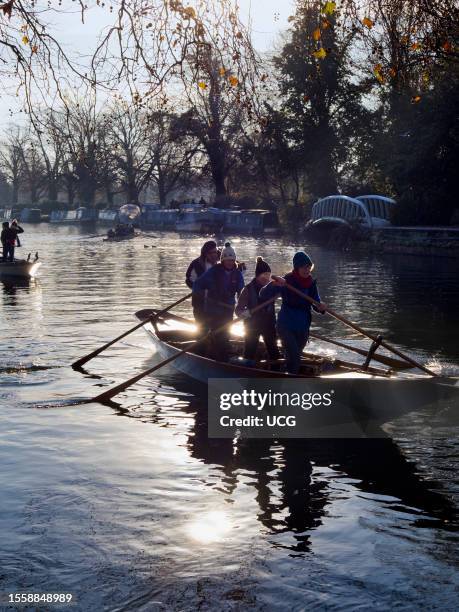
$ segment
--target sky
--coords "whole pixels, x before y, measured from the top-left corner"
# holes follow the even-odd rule
[[[81,16],[77,9],[77,4],[67,0],[63,0],[62,5],[64,9],[70,6],[70,11],[63,14],[55,13],[51,15],[52,21],[50,30],[70,57],[89,55],[101,33],[109,23],[107,10],[94,5],[85,12],[85,23],[81,24]],[[287,18],[293,11],[294,0],[239,0],[241,20],[247,24],[250,18],[254,45],[261,52],[268,52],[274,48],[281,32],[287,28]],[[4,130],[10,123],[21,123],[24,115],[19,112],[22,100],[14,95],[0,93],[0,129]]]

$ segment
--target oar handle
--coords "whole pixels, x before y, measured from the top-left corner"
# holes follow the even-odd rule
[[[179,357],[193,349],[205,340],[210,335],[221,332],[228,326],[243,320],[244,319],[240,317],[226,322],[217,328],[207,333],[202,337],[177,353],[156,365],[124,382],[117,385],[96,397],[85,401],[85,403],[99,402],[102,403],[109,401],[116,395],[123,391],[143,378],[175,360]],[[277,296],[274,296],[263,303],[250,310],[251,315],[261,309],[274,302]],[[144,321],[140,324],[144,325],[147,321]],[[157,317],[160,313],[154,316]]]
[[[337,313],[327,306],[324,312],[326,312],[341,322],[357,331],[363,335],[371,339],[375,342],[377,341],[377,336],[370,333],[351,321]],[[407,355],[403,353],[383,340],[380,344],[409,363],[430,375],[435,377],[438,375]],[[296,294],[302,297],[313,305],[318,307],[319,303],[311,297],[306,295],[288,283],[285,283],[284,286]]]
[[[80,368],[87,362],[120,340],[141,327],[146,324],[144,320],[135,326],[114,339],[95,350],[71,364],[71,367],[75,369]],[[160,316],[187,299],[193,294],[189,293],[172,304],[166,308],[156,313],[150,317],[150,320],[153,320]]]

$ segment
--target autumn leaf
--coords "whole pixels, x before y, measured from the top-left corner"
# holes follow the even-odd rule
[[[238,78],[234,76],[230,76],[228,79],[232,87],[238,86],[239,82]]]
[[[183,15],[186,16],[184,17],[189,19],[194,18],[192,19],[196,18],[196,13],[194,8],[190,6],[189,7],[185,7],[183,10]]]
[[[316,42],[317,41],[321,38],[321,32],[320,28],[318,28],[313,31],[313,38]]]
[[[370,29],[373,27],[374,23],[370,18],[366,17],[362,19],[362,24],[368,28]]]
[[[208,89],[207,88],[207,84],[204,82],[200,81],[199,83],[198,81],[198,87],[202,90]]]
[[[410,49],[414,51],[419,49],[420,47],[419,43],[415,42],[410,46]]]
[[[4,15],[8,17],[9,18],[11,18],[12,8],[13,8],[14,0],[8,0],[10,1],[1,5],[0,6],[0,7],[3,11]]]
[[[381,64],[377,64],[374,68],[373,72],[377,80],[382,84],[386,83],[385,82],[385,80],[381,72],[382,68],[382,66]]]
[[[324,6],[323,9],[323,13],[326,15],[331,15],[335,12],[336,8],[336,3],[331,1],[327,1]]]
[[[21,40],[22,40],[23,44],[25,44],[25,45],[29,43],[29,38],[25,35],[24,35]]]
[[[321,25],[322,29],[328,29],[331,25],[331,24],[327,19],[323,19],[321,22]]]
[[[401,41],[402,44],[407,44],[409,40],[408,36],[404,35],[406,36],[402,36]]]
[[[33,45],[31,48],[32,53],[37,53],[38,50],[38,46],[37,45]]]
[[[219,70],[220,77],[221,76],[225,76],[226,72],[226,69],[223,67],[222,66]]]
[[[442,46],[443,50],[447,52],[451,52],[452,50],[452,45],[450,41],[445,41],[445,42]]]
[[[290,15],[287,20],[288,23],[289,21],[289,23],[294,21],[295,20],[295,16],[294,15]]]
[[[311,98],[307,95],[303,95],[303,100],[304,102],[308,102],[310,99]]]
[[[396,76],[397,72],[395,69],[396,68],[391,67],[389,70],[389,74],[393,79]]]
[[[420,102],[421,98],[422,97],[418,95],[411,97],[411,102],[412,104],[416,104]]]
[[[327,54],[324,48],[322,46],[321,48],[314,52],[313,51],[313,56],[317,59],[324,59],[327,55]]]

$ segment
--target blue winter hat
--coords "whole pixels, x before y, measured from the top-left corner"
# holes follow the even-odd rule
[[[293,258],[293,266],[295,269],[298,268],[305,266],[310,266],[314,265],[309,255],[304,252],[300,251],[295,254]]]

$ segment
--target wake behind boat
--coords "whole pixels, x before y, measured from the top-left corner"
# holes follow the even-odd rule
[[[141,235],[141,232],[134,232],[133,234],[121,235],[107,235],[107,237],[103,238],[103,241],[115,242],[133,239]]]

